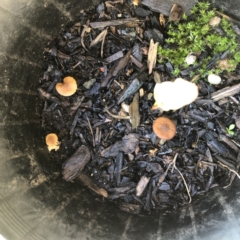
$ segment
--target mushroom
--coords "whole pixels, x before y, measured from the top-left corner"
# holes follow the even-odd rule
[[[208,82],[214,85],[216,85],[220,83],[221,81],[221,77],[215,74],[211,74],[209,75],[208,76]]]
[[[56,85],[56,89],[59,94],[63,96],[69,96],[73,95],[76,91],[77,89],[77,85],[76,80],[72,77],[68,76],[63,79],[63,83],[57,83]]]
[[[153,123],[153,130],[156,135],[162,140],[169,140],[173,138],[175,136],[176,132],[176,127],[173,121],[166,117],[158,117]]]
[[[45,139],[46,141],[46,142],[49,152],[52,150],[53,150],[57,151],[59,148],[60,142],[58,142],[58,136],[56,134],[52,133],[51,133],[47,135]]]
[[[189,65],[195,64],[193,63],[195,62],[197,58],[196,55],[192,54],[194,53],[189,53],[185,59],[185,62]]]
[[[213,27],[214,27],[218,26],[221,21],[221,18],[217,16],[215,16],[211,18],[209,22],[209,25]]]
[[[158,109],[159,108],[163,110],[163,111],[176,110],[195,101],[198,96],[198,89],[197,85],[181,78],[177,78],[174,82],[167,81],[160,83],[156,83],[154,90],[154,96],[155,102],[152,108],[152,110]]]

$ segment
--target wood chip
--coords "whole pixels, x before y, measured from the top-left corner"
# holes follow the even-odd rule
[[[83,169],[90,159],[91,158],[91,154],[89,150],[86,146],[82,145],[77,149],[77,150],[63,165],[63,179],[65,179],[67,181],[71,181],[75,179],[80,171],[83,170]]]
[[[154,68],[156,64],[157,52],[159,43],[158,42],[154,43],[153,39],[151,39],[150,44],[148,55],[148,59],[147,62],[149,70],[149,74],[151,74],[153,69]]]
[[[211,99],[214,101],[218,101],[226,97],[229,97],[234,95],[238,93],[239,93],[240,89],[240,84],[236,84],[238,85],[235,85],[231,87],[226,87],[218,91],[211,94]]]
[[[150,179],[151,178],[148,178],[144,176],[143,175],[137,185],[136,190],[136,196],[141,196],[144,190],[145,190]]]
[[[127,23],[136,22],[140,21],[136,18],[130,18],[126,19],[114,20],[102,22],[91,22],[90,25],[92,28],[104,28],[110,26],[114,26],[126,24]]]
[[[81,172],[82,173],[79,173],[77,177],[78,177],[78,179],[82,182],[90,189],[96,193],[106,198],[108,198],[108,194],[106,190],[97,186],[95,183],[93,183],[92,179],[85,174]]]
[[[180,21],[181,18],[183,14],[183,10],[182,7],[177,4],[176,5],[175,3],[171,9],[169,17],[169,21],[174,21],[176,22]]]

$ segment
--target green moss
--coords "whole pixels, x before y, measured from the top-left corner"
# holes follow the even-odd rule
[[[223,36],[218,33],[215,28],[210,26],[209,23],[210,19],[216,15],[215,9],[211,10],[209,9],[210,5],[208,2],[199,2],[191,10],[192,15],[188,17],[185,13],[179,23],[170,23],[168,30],[168,37],[165,42],[166,42],[166,46],[159,46],[158,51],[159,61],[160,63],[168,61],[174,65],[174,69],[173,73],[176,77],[180,74],[180,70],[186,68],[185,58],[190,52],[197,54],[205,50],[209,50],[209,57],[203,61],[200,68],[189,75],[199,74],[203,75],[207,72],[206,67],[211,58],[216,54],[223,53],[228,50],[229,51],[227,57],[232,66],[236,66],[240,61],[240,54],[237,50],[238,46],[236,42],[237,35],[232,28],[232,24],[222,17],[219,27],[223,31]],[[211,71],[219,74],[222,70],[218,69],[217,65]],[[231,68],[227,71],[232,71],[235,69]]]

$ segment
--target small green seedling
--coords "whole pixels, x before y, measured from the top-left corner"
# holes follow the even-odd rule
[[[228,134],[233,135],[234,135],[234,133],[233,129],[235,128],[235,124],[232,124],[227,128],[226,129],[228,133]]]

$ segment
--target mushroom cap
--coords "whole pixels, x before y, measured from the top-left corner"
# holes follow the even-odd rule
[[[176,132],[176,127],[173,121],[166,117],[158,117],[153,123],[153,130],[156,135],[160,138],[164,140],[169,140],[173,138],[175,136]]]
[[[56,89],[59,94],[63,96],[69,96],[73,95],[76,91],[77,89],[77,85],[76,80],[72,77],[68,76],[63,79],[63,83],[57,83],[56,85]]]
[[[215,16],[211,18],[209,22],[210,26],[214,27],[218,26],[221,21],[221,18],[217,16]]]
[[[215,74],[210,74],[208,77],[208,82],[214,85],[216,85],[221,83],[221,77]]]
[[[198,89],[197,85],[181,78],[177,78],[174,82],[167,81],[160,83],[156,83],[154,90],[154,98],[156,102],[153,106],[152,110],[159,108],[161,108],[163,111],[176,110],[195,101],[198,96]]]
[[[58,141],[58,136],[56,134],[52,133],[51,133],[47,135],[45,139],[46,141],[46,145],[47,143],[48,149],[49,151],[53,150],[57,151],[59,149],[59,145],[60,143]]]

